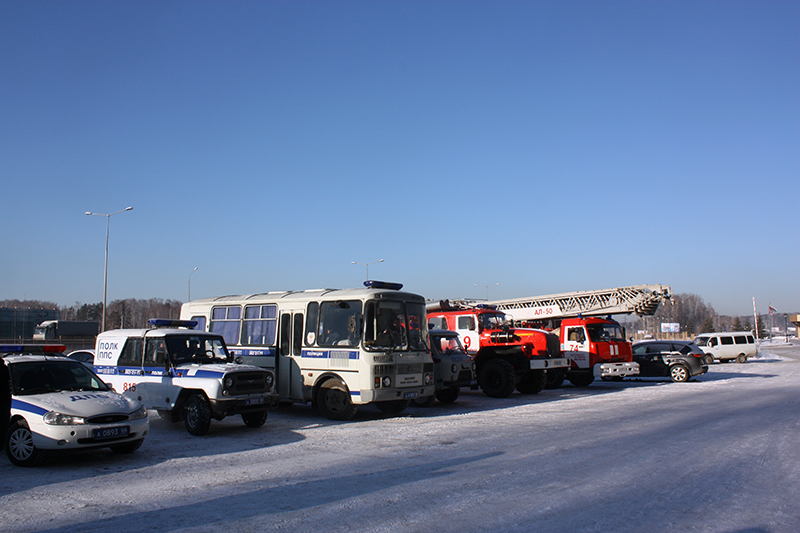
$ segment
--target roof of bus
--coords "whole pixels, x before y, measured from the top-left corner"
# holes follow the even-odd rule
[[[421,296],[411,293],[388,289],[357,288],[353,289],[332,289],[328,288],[299,291],[279,291],[241,295],[230,295],[193,300],[188,304],[201,303],[231,303],[244,301],[249,302],[270,302],[276,300],[307,300],[316,298],[333,299],[360,299],[371,294],[389,294],[393,296],[400,296],[407,298],[424,300]]]

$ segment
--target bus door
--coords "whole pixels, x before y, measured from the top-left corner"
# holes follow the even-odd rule
[[[304,315],[302,310],[286,310],[281,313],[280,317],[278,347],[278,356],[276,360],[276,368],[277,390],[281,398],[292,399],[303,401],[303,379],[300,362],[300,358],[302,354],[302,341],[304,330]]]

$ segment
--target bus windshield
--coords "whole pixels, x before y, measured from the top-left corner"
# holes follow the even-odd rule
[[[427,351],[427,324],[425,307],[423,303],[419,303],[385,300],[370,301],[366,304],[365,329],[365,348],[373,350],[394,350]]]

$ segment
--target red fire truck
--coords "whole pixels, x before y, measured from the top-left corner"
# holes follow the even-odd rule
[[[475,360],[478,384],[486,395],[499,398],[508,397],[516,390],[525,394],[536,394],[545,387],[548,373],[568,369],[571,361],[562,355],[557,335],[538,329],[513,327],[504,313],[491,306],[445,301],[427,304],[428,323],[431,329],[453,330],[458,333],[461,341],[467,351]]]

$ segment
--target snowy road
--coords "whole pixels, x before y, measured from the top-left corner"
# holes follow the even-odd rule
[[[142,448],[131,456],[118,456],[106,451],[65,456],[34,469],[17,468],[0,458],[0,531],[304,531],[469,532],[473,531],[602,532],[679,531],[796,533],[800,524],[800,345],[763,347],[761,358],[744,364],[713,364],[708,374],[686,384],[651,379],[621,382],[597,382],[584,390],[565,385],[562,389],[499,400],[465,389],[456,404],[410,409],[394,419],[364,407],[352,422],[330,422],[303,405],[272,412],[266,426],[257,430],[246,428],[238,417],[214,423],[207,437],[194,437],[151,414],[151,432]]]

